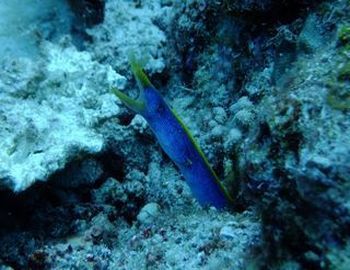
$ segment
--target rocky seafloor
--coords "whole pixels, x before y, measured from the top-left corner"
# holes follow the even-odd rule
[[[286,270],[321,269],[348,270],[350,263],[350,0],[313,1],[309,0],[262,1],[204,0],[177,1],[173,0],[1,0],[0,8],[0,270],[23,269],[278,269]],[[162,150],[145,120],[128,109],[110,91],[114,86],[133,97],[139,92],[128,63],[130,52],[140,59],[152,82],[188,126],[207,158],[234,198],[233,208],[223,212],[212,208],[202,208],[196,201],[178,169]]]

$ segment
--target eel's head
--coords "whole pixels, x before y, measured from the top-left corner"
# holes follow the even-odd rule
[[[113,88],[112,87],[112,91],[124,104],[135,112],[140,114],[147,118],[153,117],[160,114],[164,109],[165,111],[167,107],[166,103],[160,94],[152,84],[145,73],[140,65],[135,61],[130,60],[131,69],[137,81],[140,91],[137,99],[133,99],[117,89]]]

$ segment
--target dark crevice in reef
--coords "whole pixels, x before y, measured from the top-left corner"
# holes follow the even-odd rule
[[[295,23],[297,28],[297,21],[302,22],[310,12],[324,1],[319,1],[295,0],[293,1],[269,1],[262,3],[255,1],[246,8],[247,3],[224,1],[220,5],[200,4],[195,2],[191,4],[183,4],[183,12],[175,15],[172,26],[168,30],[169,40],[176,40],[169,44],[177,53],[176,58],[169,60],[177,70],[173,71],[179,74],[184,85],[189,88],[195,88],[194,77],[195,72],[200,68],[199,63],[199,56],[214,44],[221,46],[223,50],[228,49],[232,49],[232,53],[222,57],[223,61],[232,62],[235,76],[235,91],[243,88],[249,76],[249,72],[267,64],[271,58],[274,58],[285,50],[291,57],[295,56],[296,47],[289,48],[288,45],[295,46],[295,44],[286,44],[286,46],[280,46],[279,51],[274,48],[273,42],[267,46],[267,41],[278,34],[278,28],[282,26]],[[186,5],[198,5],[199,12],[188,14]],[[192,24],[185,28],[180,24],[184,16],[190,20]],[[232,54],[240,55],[231,60]],[[295,29],[295,34],[298,34],[299,29]],[[299,23],[300,27],[303,23]]]
[[[105,152],[97,157],[97,160],[102,163],[103,169],[103,178],[105,179],[109,177],[112,177],[116,179],[121,180],[125,178],[124,159],[120,156],[116,154],[112,151],[105,151]]]
[[[77,24],[86,28],[88,28],[103,22],[104,18],[104,9],[105,1],[103,0],[68,0],[68,2],[77,19]]]
[[[316,6],[323,1],[293,0],[291,1],[272,1],[268,4],[261,2],[261,5],[257,4],[255,9],[253,5],[248,8],[244,8],[243,6],[239,7],[239,4],[234,3],[232,4],[227,4],[226,9],[226,13],[234,17],[243,17],[246,22],[250,22],[255,25],[260,25],[261,27],[265,27],[268,25],[278,25],[287,24],[292,22],[296,19],[305,15],[308,11]]]
[[[126,110],[123,110],[121,114],[119,115],[118,116],[119,124],[123,126],[129,126],[131,122],[134,117],[134,114]]]
[[[51,242],[61,241],[68,238],[72,235],[84,235],[89,228],[81,229],[88,224],[94,224],[93,219],[98,216],[106,217],[111,222],[121,223],[118,219],[129,224],[133,223],[136,217],[144,203],[144,198],[129,191],[117,179],[123,180],[125,176],[122,157],[108,151],[98,156],[90,156],[70,162],[63,170],[52,175],[48,181],[44,183],[37,182],[32,186],[23,192],[15,193],[9,190],[0,190],[0,261],[15,269],[46,269],[47,265],[40,268],[40,264],[37,260],[42,254],[44,246]]]
[[[73,22],[71,28],[71,32],[73,39],[73,43],[78,49],[83,50],[84,48],[84,42],[90,43],[93,41],[91,36],[85,30],[103,22],[105,14],[105,0],[67,0],[72,11],[74,15]]]
[[[322,264],[325,248],[336,247],[341,247],[349,236],[348,234],[350,227],[349,213],[340,205],[333,205],[330,210],[327,206],[320,210],[318,203],[311,203],[303,198],[297,193],[292,194],[293,188],[287,188],[279,192],[279,197],[274,199],[262,209],[264,234],[266,243],[264,247],[267,254],[268,261],[273,262],[283,261],[287,257],[291,255],[300,262],[304,269],[323,269]],[[332,205],[331,201],[324,203]],[[339,219],[342,215],[343,220]]]
[[[78,220],[90,221],[94,216],[103,211],[109,211],[110,216],[114,215],[115,209],[106,207],[102,205],[94,205],[90,203],[82,203],[81,196],[77,191],[60,189],[47,183],[43,184],[37,183],[27,190],[21,193],[14,193],[8,190],[0,192],[0,243],[0,260],[15,269],[41,269],[32,261],[37,254],[40,253],[42,247],[48,243],[63,239],[77,233],[76,222]]]

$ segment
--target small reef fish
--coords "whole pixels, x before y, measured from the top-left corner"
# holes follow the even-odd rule
[[[157,90],[152,84],[138,63],[134,60],[130,60],[131,69],[138,83],[140,90],[138,99],[133,99],[116,89],[112,89],[113,93],[128,107],[145,118],[159,142],[162,148],[177,166],[181,172],[195,197],[201,206],[213,206],[219,209],[227,208],[232,204],[233,200],[220,181],[202,151],[185,125],[174,110],[171,109]]]

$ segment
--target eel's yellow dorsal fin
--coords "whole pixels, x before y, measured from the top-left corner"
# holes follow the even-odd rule
[[[194,146],[198,153],[203,159],[207,167],[212,174],[214,178],[216,183],[222,191],[227,199],[230,203],[233,203],[233,199],[224,186],[215,172],[212,168],[204,153],[201,149],[199,145],[194,138],[192,134],[174,109],[172,109],[172,112],[175,117],[179,123],[180,124],[190,140],[193,146]]]

